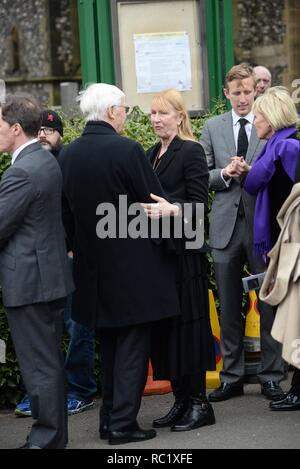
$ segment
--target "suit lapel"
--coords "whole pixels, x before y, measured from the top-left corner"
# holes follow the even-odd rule
[[[246,157],[246,161],[249,165],[253,159],[253,158],[256,153],[256,151],[261,141],[257,136],[256,130],[254,125],[252,125],[252,129],[250,138],[249,143],[248,149]]]
[[[182,144],[182,141],[178,138],[176,136],[169,146],[166,152],[162,155],[161,160],[157,166],[155,171],[158,176],[165,171],[175,156],[177,150],[181,148]],[[160,147],[159,143],[155,148],[151,158],[151,162],[153,166],[153,164]]]
[[[237,152],[234,140],[233,127],[232,114],[233,113],[229,112],[228,113],[224,115],[223,120],[224,120],[223,133],[224,139],[228,148],[229,154],[232,156],[236,155],[236,151]]]

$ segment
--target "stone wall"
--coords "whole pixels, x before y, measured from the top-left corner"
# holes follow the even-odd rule
[[[36,95],[46,104],[59,104],[59,84],[58,77],[67,82],[69,78],[80,74],[79,49],[78,39],[74,42],[74,15],[72,9],[76,8],[76,0],[0,0],[0,78],[6,80],[7,92],[28,91]],[[74,43],[77,49],[74,49]]]
[[[27,74],[34,77],[42,77],[50,74],[49,37],[47,25],[46,4],[46,0],[8,0],[0,0],[0,74],[3,79],[21,76]],[[13,28],[17,33],[17,37],[13,39],[12,34]],[[14,53],[19,56],[14,58]]]
[[[235,57],[236,63],[246,61],[254,65],[263,65],[267,67],[271,70],[273,78],[273,84],[282,84],[285,71],[288,65],[288,60],[284,45],[287,30],[287,26],[284,20],[285,4],[285,0],[233,0],[234,16],[234,31]]]

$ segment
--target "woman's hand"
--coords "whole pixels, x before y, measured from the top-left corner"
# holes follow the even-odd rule
[[[150,196],[157,203],[143,203],[141,204],[147,216],[152,219],[164,217],[168,216],[172,216],[176,217],[180,215],[180,209],[177,205],[169,203],[166,199],[163,198],[151,193]]]

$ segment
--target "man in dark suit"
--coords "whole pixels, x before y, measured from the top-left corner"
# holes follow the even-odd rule
[[[32,97],[11,97],[2,107],[0,113],[0,152],[8,152],[12,154],[12,165],[4,172],[0,185],[0,280],[11,333],[25,386],[29,395],[34,422],[24,448],[29,449],[49,449],[64,448],[67,442],[67,430],[65,384],[61,346],[62,317],[66,297],[73,289],[72,277],[68,264],[61,214],[61,200],[62,178],[58,163],[49,152],[43,149],[36,138],[40,125],[41,109]]]
[[[179,311],[172,260],[165,256],[159,241],[128,235],[127,230],[132,218],[126,214],[132,203],[152,201],[149,193],[163,195],[161,187],[140,145],[133,141],[119,135],[123,129],[127,110],[124,93],[115,86],[103,84],[93,84],[82,94],[80,106],[87,123],[82,136],[66,147],[59,156],[63,175],[65,200],[64,218],[68,236],[73,242],[75,291],[73,307],[73,319],[93,329],[97,328],[100,332],[100,343],[103,401],[100,417],[100,438],[109,440],[110,445],[150,439],[156,436],[155,430],[141,430],[136,421],[147,376],[150,342],[151,322],[176,315]],[[103,214],[112,208],[115,216],[106,223],[115,227],[106,237],[99,238],[99,228],[104,219]]]
[[[211,211],[209,241],[211,246],[217,285],[221,308],[221,348],[224,366],[220,374],[222,386],[209,395],[210,401],[221,401],[243,394],[244,363],[242,307],[242,279],[244,263],[248,260],[252,274],[264,271],[266,267],[258,258],[253,257],[253,226],[255,199],[243,190],[243,179],[251,164],[263,149],[265,142],[258,139],[253,122],[254,117],[251,110],[255,95],[255,79],[252,68],[245,64],[235,66],[227,73],[224,91],[226,98],[230,100],[232,111],[206,121],[201,137],[201,143],[206,153],[210,174],[210,189],[216,192]],[[269,399],[280,399],[283,393],[278,383],[284,378],[284,367],[280,352],[280,346],[270,335],[273,319],[273,312],[270,306],[260,301],[261,349],[261,363],[257,374],[262,387],[262,393]]]

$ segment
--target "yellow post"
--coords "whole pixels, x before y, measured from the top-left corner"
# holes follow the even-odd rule
[[[244,346],[246,352],[260,352],[260,314],[257,308],[257,296],[255,290],[251,290],[249,293],[249,306],[246,315],[245,329],[244,336]]]
[[[210,319],[212,331],[214,338],[215,349],[216,363],[216,371],[206,371],[206,382],[207,388],[215,388],[219,387],[221,383],[220,381],[219,374],[223,367],[223,363],[220,346],[220,327],[214,298],[213,293],[210,289],[209,292]]]

